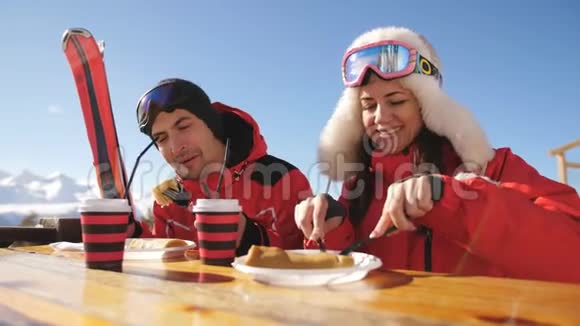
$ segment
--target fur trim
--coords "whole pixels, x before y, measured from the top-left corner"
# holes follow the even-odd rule
[[[484,132],[470,111],[465,107],[456,102],[441,89],[439,83],[433,77],[417,74],[411,74],[400,79],[403,85],[412,91],[421,106],[422,117],[427,128],[440,135],[447,137],[464,163],[467,171],[481,171],[494,156],[494,152],[488,141]],[[335,180],[344,180],[357,169],[350,164],[357,162],[361,141],[364,134],[358,88],[346,88],[339,100],[333,113],[321,133],[318,151],[319,162],[325,164],[323,173]],[[388,27],[374,29],[361,35],[346,50],[381,40],[393,39],[405,42],[416,48],[420,54],[426,57],[437,66],[440,72],[444,75],[441,63],[434,49],[426,38],[408,29],[400,27]]]
[[[473,179],[475,178],[479,178],[488,182],[495,185],[500,185],[500,181],[495,181],[484,175],[480,175],[472,172],[460,172],[454,176],[454,180],[455,179],[460,181]]]
[[[417,74],[413,74],[402,79],[402,84],[413,92],[418,101],[421,106],[421,112],[425,125],[432,131],[439,135],[444,136],[449,139],[455,150],[465,164],[468,171],[481,171],[494,156],[494,152],[490,145],[484,132],[470,110],[455,101],[439,88],[433,80],[427,80],[428,76],[422,76]]]
[[[358,163],[358,153],[364,133],[364,128],[362,122],[362,118],[360,109],[352,109],[360,106],[358,99],[358,90],[353,88],[346,88],[339,100],[335,110],[322,132],[318,152],[319,161],[323,163],[322,172],[327,175],[332,179],[344,180],[349,172],[354,172],[350,164]]]

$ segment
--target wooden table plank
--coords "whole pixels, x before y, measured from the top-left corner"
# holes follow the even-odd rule
[[[0,320],[4,320],[2,310],[50,323],[71,324],[105,321],[127,324],[144,324],[171,323],[272,325],[277,324],[299,324],[304,325],[341,324],[363,325],[392,323],[418,325],[465,323],[493,325],[499,323],[580,324],[580,285],[576,285],[480,277],[459,277],[400,271],[371,273],[364,281],[338,286],[296,289],[273,287],[255,282],[246,275],[231,268],[200,265],[199,261],[164,262],[125,262],[123,274],[86,269],[80,257],[67,258],[50,255],[50,250],[44,247],[27,248],[28,251],[45,252],[34,254],[0,249],[0,299],[3,304],[0,309]],[[196,283],[200,276],[217,283]],[[32,311],[26,306],[41,307]]]
[[[60,305],[45,301],[34,296],[25,294],[15,288],[11,288],[3,282],[3,286],[0,292],[0,321],[4,321],[11,325],[25,325],[62,324],[64,320],[68,325],[114,325],[105,320],[84,314],[78,311],[73,311]]]

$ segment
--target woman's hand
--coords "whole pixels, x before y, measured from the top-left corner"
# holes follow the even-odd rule
[[[416,177],[412,177],[403,181],[394,183],[389,186],[387,193],[387,198],[384,204],[381,216],[375,228],[370,235],[371,238],[380,237],[392,226],[396,226],[398,230],[414,231],[416,228],[410,220],[423,216],[430,211],[433,207],[432,185],[434,177],[429,175],[423,175]]]
[[[295,212],[294,216],[297,227],[301,230],[306,238],[315,241],[319,239],[323,239],[326,233],[340,226],[344,218],[343,214],[335,216],[329,216],[327,219],[327,213],[329,209],[329,196],[324,194],[319,194],[314,197],[309,197],[300,202],[295,208]]]

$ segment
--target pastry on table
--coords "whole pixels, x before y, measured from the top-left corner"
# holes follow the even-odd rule
[[[126,247],[130,249],[161,249],[177,247],[181,247],[188,246],[188,244],[185,240],[173,238],[144,239],[136,238],[131,239],[127,239]]]
[[[339,255],[325,252],[321,252],[313,254],[305,254],[293,252],[288,252],[280,248],[276,247],[261,246],[253,245],[248,252],[245,261],[245,265],[249,266],[258,267],[284,269],[310,269],[339,268],[350,267],[354,266],[354,261],[351,256]]]

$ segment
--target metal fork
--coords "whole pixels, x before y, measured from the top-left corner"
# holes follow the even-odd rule
[[[318,240],[317,238],[317,243],[321,252],[326,252],[326,250],[327,250],[325,245],[321,238],[319,238]]]
[[[191,198],[191,194],[189,192],[182,190],[178,191],[173,189],[167,189],[162,193],[171,199],[178,205],[183,207],[187,207],[189,204]]]

